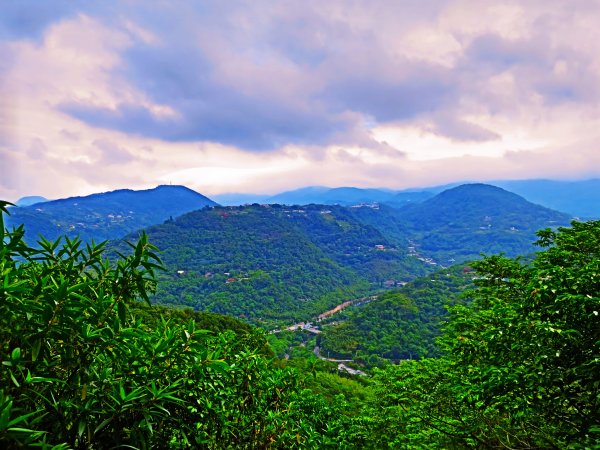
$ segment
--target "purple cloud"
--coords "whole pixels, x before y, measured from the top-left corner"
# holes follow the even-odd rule
[[[68,0],[39,1],[37,0],[23,0],[13,1],[9,0],[0,3],[0,39],[40,39],[48,26],[59,20],[70,16],[78,12],[79,6],[76,2]]]

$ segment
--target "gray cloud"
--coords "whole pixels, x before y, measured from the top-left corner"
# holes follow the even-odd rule
[[[452,115],[446,114],[439,114],[434,117],[434,125],[431,131],[435,134],[447,137],[455,141],[472,142],[480,142],[500,139],[500,135],[490,130],[484,128],[478,125],[458,118]]]
[[[441,74],[416,67],[413,74],[406,78],[392,81],[388,80],[374,79],[371,73],[369,77],[355,78],[349,73],[332,82],[326,88],[322,94],[324,98],[329,99],[331,109],[340,111],[349,110],[361,113],[374,118],[378,123],[412,119],[423,113],[432,112],[443,106],[453,94],[453,88]]]
[[[442,148],[421,147],[426,158],[461,154],[462,146],[479,155],[479,143],[486,143],[484,154],[501,155],[507,145],[529,149],[517,158],[506,156],[501,167],[495,159],[465,159],[439,163],[457,173],[471,173],[466,165],[490,162],[485,174],[504,167],[505,173],[525,173],[534,159],[531,150],[546,145],[544,127],[556,147],[573,142],[572,133],[594,140],[600,114],[599,7],[596,2],[549,0],[490,2],[443,0],[423,2],[374,1],[236,2],[175,0],[155,3],[148,9],[141,0],[89,2],[54,1],[13,1],[0,4],[0,91],[4,72],[26,80],[9,84],[12,92],[0,92],[0,143],[23,143],[19,148],[33,160],[42,158],[46,149],[29,147],[28,111],[48,110],[53,122],[38,120],[36,134],[43,139],[53,160],[61,159],[60,152],[91,152],[68,166],[96,180],[129,176],[117,171],[118,165],[146,167],[153,158],[164,166],[166,148],[183,148],[190,141],[194,150],[185,155],[199,167],[222,165],[215,155],[224,154],[264,161],[281,158],[281,167],[289,165],[293,153],[306,162],[306,174],[328,161],[330,149],[343,149],[331,156],[362,174],[360,165],[377,164],[377,157],[394,173],[406,165],[416,176],[428,176],[419,159],[410,141],[394,140],[393,132],[434,139]],[[45,93],[41,77],[27,77],[51,50],[52,67]],[[150,158],[139,160],[140,148],[147,144],[156,149]],[[76,38],[88,24],[86,40],[99,45],[77,45]],[[403,148],[404,153],[372,138],[379,135]],[[96,170],[90,162],[102,161],[113,170]],[[173,173],[186,168],[186,161],[169,167]],[[560,154],[544,149],[555,160]],[[24,96],[31,102],[19,108]],[[64,64],[65,80],[59,79]],[[373,161],[360,159],[368,154]]]
[[[67,102],[60,105],[60,110],[92,125],[172,141],[213,141],[252,150],[272,150],[288,144],[329,144],[336,136],[356,134],[365,122],[360,116],[381,122],[411,119],[422,113],[434,111],[451,98],[453,90],[446,72],[429,64],[405,60],[395,64],[388,64],[370,29],[356,31],[347,21],[325,17],[318,7],[306,8],[298,17],[285,10],[275,11],[275,17],[264,19],[264,7],[257,10],[246,5],[232,12],[214,4],[201,12],[188,8],[190,16],[177,23],[183,12],[163,5],[154,11],[135,15],[140,24],[159,36],[159,44],[136,41],[122,56],[124,64],[113,72],[114,77],[132,84],[155,103],[167,106],[178,113],[176,118],[158,118],[143,106],[123,103],[115,110],[79,102]],[[228,80],[220,79],[220,64],[240,57],[239,71]],[[301,86],[294,86],[293,76],[309,80]],[[289,84],[289,95],[280,95]],[[246,24],[256,20],[256,28]],[[358,113],[349,119],[348,112]]]
[[[114,164],[125,164],[134,161],[135,157],[126,149],[106,139],[98,139],[93,142],[92,145],[101,151],[101,155],[97,162],[99,164],[113,165]]]
[[[48,26],[59,20],[70,16],[76,13],[80,6],[75,2],[68,0],[41,1],[37,0],[23,0],[13,1],[12,0],[0,2],[0,38],[7,39],[40,39]]]

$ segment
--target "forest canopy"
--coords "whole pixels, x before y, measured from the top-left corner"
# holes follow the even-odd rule
[[[273,360],[262,333],[235,320],[151,306],[148,301],[162,267],[155,248],[144,235],[113,262],[106,258],[105,245],[84,244],[78,239],[41,240],[37,249],[24,244],[22,227],[7,231],[0,213],[0,361],[0,446],[5,448],[36,447],[45,448],[226,448],[500,448],[523,449],[542,448],[571,449],[600,448],[600,221],[573,222],[571,227],[538,231],[540,250],[530,262],[495,255],[473,263],[475,287],[467,292],[469,300],[455,305],[439,339],[440,355],[375,369],[370,380],[353,384],[359,395],[328,395],[335,390],[333,374],[316,371],[316,364],[307,364],[310,377]],[[387,300],[400,301],[403,320],[417,313],[409,298],[387,295]]]

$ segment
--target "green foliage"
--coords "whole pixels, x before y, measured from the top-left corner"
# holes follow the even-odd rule
[[[399,434],[395,442],[399,447],[454,448],[600,448],[600,304],[600,221],[583,223],[573,222],[571,227],[540,231],[538,244],[544,248],[530,265],[500,256],[489,257],[473,265],[477,270],[477,288],[470,292],[473,304],[455,306],[441,343],[448,356],[437,360],[428,359],[390,367],[375,377],[376,401],[365,415],[371,419],[356,425],[356,434],[367,429],[377,435],[392,437],[391,429]],[[386,410],[385,419],[381,418],[381,409]]]
[[[472,274],[463,272],[464,266],[455,266],[415,280],[398,289],[381,294],[376,300],[361,306],[346,309],[341,317],[336,317],[337,325],[323,326],[320,345],[322,349],[337,357],[353,358],[369,366],[380,366],[386,361],[381,358],[394,361],[435,356],[441,353],[434,340],[440,335],[442,322],[448,317],[447,308],[460,302],[461,293],[471,285]],[[345,320],[339,320],[345,316]]]
[[[503,253],[510,256],[524,255],[533,252],[534,248],[531,244],[537,230],[549,226],[568,225],[570,216],[529,202],[515,194],[493,186],[481,184],[473,184],[460,186],[445,191],[435,197],[420,204],[410,205],[402,209],[405,226],[416,242],[420,251],[444,264],[452,260],[463,262],[479,258],[481,254]]]
[[[78,240],[41,241],[37,250],[23,244],[23,230],[6,231],[0,214],[0,272],[3,276],[0,297],[0,446],[7,448],[39,446],[46,448],[111,448],[126,446],[134,448],[319,448],[325,439],[331,408],[318,398],[302,390],[298,377],[291,370],[275,368],[258,350],[265,337],[247,332],[248,340],[239,339],[241,331],[217,334],[199,328],[194,317],[185,322],[180,311],[153,318],[149,310],[141,308],[135,299],[147,299],[155,287],[155,271],[161,267],[154,249],[144,234],[131,248],[131,254],[112,263],[104,257],[104,245],[84,245]]]
[[[408,277],[416,260],[407,256],[405,250],[395,244],[370,225],[360,222],[349,209],[331,206],[283,207],[279,205],[263,206],[252,205],[241,207],[213,208],[194,212],[147,230],[152,241],[165,250],[162,256],[168,271],[161,277],[156,299],[160,303],[191,306],[195,309],[237,316],[255,322],[300,320],[347,300],[365,295],[372,287],[369,282],[377,285],[389,277]],[[376,250],[376,245],[385,245],[385,251]]]

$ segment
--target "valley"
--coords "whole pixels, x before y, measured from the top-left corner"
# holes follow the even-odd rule
[[[20,317],[19,345],[5,362],[23,405],[35,391],[21,367],[32,367],[48,381],[56,376],[47,348],[60,356],[65,372],[79,381],[68,401],[85,411],[87,397],[110,406],[110,410],[160,407],[192,418],[202,427],[199,432],[215,449],[223,444],[223,425],[236,434],[242,420],[248,425],[296,430],[287,442],[317,442],[314,447],[376,448],[397,438],[403,448],[412,434],[419,444],[463,447],[471,434],[462,424],[463,417],[472,417],[480,430],[493,418],[500,420],[502,432],[517,423],[511,434],[534,441],[518,418],[498,418],[495,409],[481,413],[480,401],[496,401],[498,388],[482,392],[481,383],[514,383],[513,376],[522,376],[519,398],[512,397],[513,387],[505,391],[503,402],[528,417],[530,407],[520,409],[520,398],[541,402],[537,417],[554,401],[537,390],[543,383],[555,392],[566,363],[575,382],[572,395],[581,398],[586,421],[594,402],[581,382],[595,379],[579,367],[580,355],[595,345],[588,340],[593,335],[598,243],[597,222],[570,224],[571,216],[527,202],[523,197],[493,186],[474,184],[453,187],[398,207],[378,203],[221,206],[182,187],[164,187],[142,193],[142,202],[134,191],[109,195],[115,201],[102,205],[102,196],[10,208],[10,225],[34,229],[26,238],[45,231],[60,234],[64,223],[83,220],[62,243],[41,240],[31,247],[19,245],[20,230],[8,231],[3,245],[5,272],[6,317]],[[528,389],[531,327],[555,356],[538,351],[535,364],[550,373],[537,371],[535,383]],[[98,377],[108,378],[105,363],[117,371],[120,380],[117,394],[101,390]],[[574,295],[556,296],[572,279],[587,280],[572,289],[586,292],[584,305],[572,306]],[[165,434],[188,428],[175,413]],[[435,438],[428,420],[442,420],[447,430]],[[555,421],[553,439],[562,443],[570,439]],[[238,437],[248,443],[271,438],[254,433]],[[118,437],[122,426],[111,423],[117,412],[103,421]],[[573,307],[593,320],[580,322],[575,314],[561,315]],[[574,333],[586,340],[583,347],[561,330],[581,330]],[[94,371],[78,373],[73,361],[81,361],[76,367],[94,367]],[[43,323],[53,334],[38,338]],[[576,421],[583,421],[580,414],[563,408]],[[497,375],[499,360],[507,377]],[[371,446],[356,437],[368,435]],[[94,240],[111,239],[97,247]],[[560,317],[549,324],[548,314]],[[53,383],[44,381],[53,396]],[[565,266],[578,275],[564,274]]]
[[[346,204],[303,204],[287,205],[267,203],[238,206],[220,206],[206,197],[180,186],[163,186],[147,191],[118,191],[85,197],[51,201],[11,209],[8,225],[25,224],[27,240],[41,233],[52,239],[65,231],[69,237],[80,236],[84,241],[110,239],[111,254],[126,252],[125,240],[136,240],[141,228],[158,249],[165,268],[159,275],[158,291],[152,297],[154,302],[235,316],[267,329],[304,321],[347,301],[385,293],[391,289],[407,290],[406,285],[437,270],[481,258],[482,254],[504,253],[509,256],[526,255],[534,251],[535,230],[568,225],[571,216],[530,203],[515,194],[490,185],[469,184],[423,195],[423,191],[402,193],[411,196],[411,201],[398,207],[390,206],[389,199],[400,193],[344,188],[331,190],[323,188],[281,194],[271,200],[323,199]]]

